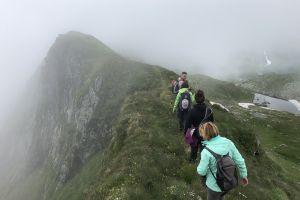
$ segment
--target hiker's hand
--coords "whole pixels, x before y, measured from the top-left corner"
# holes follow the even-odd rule
[[[243,186],[247,186],[249,182],[247,177],[246,177],[242,179],[241,182]]]

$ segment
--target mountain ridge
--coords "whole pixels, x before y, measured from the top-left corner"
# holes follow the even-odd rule
[[[200,183],[194,165],[187,162],[187,150],[183,142],[182,133],[178,133],[177,119],[171,111],[173,98],[168,87],[170,80],[177,78],[175,73],[158,66],[149,65],[125,59],[112,52],[91,36],[72,32],[61,36],[50,50],[43,65],[35,75],[32,90],[25,99],[28,105],[15,129],[11,130],[25,155],[25,160],[17,158],[11,163],[18,163],[21,167],[20,173],[8,171],[10,175],[16,176],[15,180],[0,186],[0,198],[5,200],[88,199],[202,199],[205,195],[204,187],[199,189]],[[200,76],[191,81],[194,87],[207,89],[207,98],[214,100],[222,100],[232,105],[229,113],[212,105],[217,123],[223,135],[234,141],[246,160],[250,177],[250,185],[246,188],[241,187],[227,195],[229,199],[235,199],[243,194],[249,198],[279,199],[297,199],[297,186],[292,186],[293,180],[284,177],[285,173],[281,166],[270,159],[263,146],[258,145],[256,131],[267,127],[249,113],[233,106],[236,101],[249,98],[252,93],[230,83],[217,81],[208,77]],[[270,126],[278,127],[278,117],[274,116],[274,122],[270,120]],[[289,115],[284,115],[289,123],[298,121]],[[257,149],[262,153],[258,158],[252,155]],[[264,111],[263,115],[277,115],[270,111]],[[20,149],[12,149],[15,156]],[[291,154],[291,159],[297,161],[297,157]],[[283,155],[287,153],[279,151]]]

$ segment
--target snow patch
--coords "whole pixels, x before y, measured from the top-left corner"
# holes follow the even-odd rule
[[[238,103],[238,105],[244,108],[249,109],[249,106],[256,106],[252,103]]]
[[[228,112],[229,112],[229,109],[227,108],[223,105],[222,104],[210,101],[211,106],[212,105],[216,105],[220,106],[220,107]]]
[[[274,109],[267,107],[260,106],[260,108],[262,108],[266,110],[278,111],[282,112],[282,111]]]
[[[253,106],[257,106],[255,104],[251,103],[238,103],[239,106],[244,108],[247,109],[251,109],[248,107]],[[259,107],[264,109],[267,110],[279,111],[280,110],[276,110],[268,107],[259,106]]]
[[[296,107],[299,112],[300,110],[300,103],[296,100],[289,100],[289,102],[290,102]]]

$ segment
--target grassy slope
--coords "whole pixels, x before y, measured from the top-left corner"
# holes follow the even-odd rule
[[[289,185],[294,185],[298,192],[296,194],[299,198],[300,176],[299,170],[300,166],[299,146],[300,138],[299,132],[300,126],[300,122],[299,118],[287,113],[281,112],[260,110],[256,108],[253,112],[262,113],[265,115],[265,119],[258,119],[251,116],[244,114],[244,117],[250,119],[256,133],[262,142],[262,144],[268,156],[281,167],[282,172]],[[248,80],[241,83],[241,86],[259,92],[284,98],[288,99],[292,99],[294,98],[300,100],[299,81],[300,79],[299,72],[292,74],[268,74],[251,78]]]
[[[297,73],[291,74],[279,74],[273,73],[257,76],[250,77],[246,80],[238,83],[242,87],[250,89],[254,91],[273,96],[275,96],[288,99],[295,99],[300,100],[300,74],[296,72]]]
[[[82,168],[77,169],[73,178],[60,188],[57,185],[55,174],[50,163],[42,169],[29,175],[28,179],[20,184],[20,188],[11,196],[11,200],[22,199],[38,200],[43,199],[73,199],[196,199],[205,196],[205,189],[201,187],[199,178],[196,174],[196,165],[189,164],[186,160],[188,156],[182,134],[177,131],[177,119],[171,112],[171,104],[173,99],[168,88],[168,80],[175,79],[176,74],[161,68],[121,60],[107,62],[104,66],[99,67],[96,61],[91,62],[92,70],[83,73],[89,78],[78,93],[78,98],[85,94],[90,81],[100,72],[106,74],[104,82],[105,91],[112,91],[108,94],[117,101],[106,104],[102,108],[97,108],[89,126],[92,131],[96,131],[105,120],[117,120],[113,125],[113,138],[104,152],[95,154]],[[298,171],[299,160],[296,153],[298,149],[295,142],[289,137],[284,137],[284,143],[288,143],[291,148],[273,150],[272,147],[278,146],[280,142],[272,139],[282,131],[290,136],[300,129],[297,119],[287,114],[283,119],[272,112],[258,110],[271,116],[264,120],[256,119],[248,112],[236,106],[237,101],[249,101],[252,97],[251,92],[238,87],[231,83],[223,82],[205,76],[197,75],[191,81],[193,88],[203,88],[209,99],[230,105],[231,113],[227,113],[214,106],[215,117],[223,135],[233,140],[245,157],[249,171],[250,184],[247,188],[240,187],[229,194],[227,199],[245,199],[239,193],[246,195],[250,199],[296,199],[299,195],[299,187],[294,183],[300,179],[292,174]],[[258,158],[253,156],[253,151],[257,149],[256,135],[261,139],[261,154]],[[296,128],[288,132],[278,128],[287,122]],[[124,100],[124,91],[127,96]],[[121,110],[117,109],[119,103]],[[123,66],[121,72],[119,66]],[[291,165],[295,167],[290,170]],[[42,192],[46,196],[41,196]]]
[[[226,103],[238,101],[250,101],[252,98],[252,94],[249,90],[239,87],[236,86],[232,83],[224,81],[222,81],[203,75],[192,75],[190,78],[190,82],[191,86],[195,89],[201,89],[205,92],[206,96],[210,99],[216,100],[221,103]]]
[[[147,88],[145,91],[138,92],[130,96],[125,100],[113,140],[110,146],[104,154],[95,156],[95,160],[99,159],[100,162],[94,162],[100,167],[95,167],[96,171],[89,171],[89,166],[82,171],[83,174],[96,174],[94,181],[82,195],[87,199],[115,199],[118,197],[122,199],[171,199],[178,198],[183,199],[188,196],[192,197],[197,195],[186,183],[185,179],[179,175],[182,173],[180,166],[184,165],[186,155],[182,144],[181,137],[176,131],[176,126],[175,119],[170,112],[170,105],[171,101],[166,81],[172,73],[157,68],[156,73],[152,80],[156,83],[156,86]],[[82,175],[78,175],[64,190],[60,192],[59,199],[71,199],[73,194],[73,184],[80,184]],[[188,168],[187,173],[193,172],[192,168]],[[82,196],[77,198],[82,199]],[[161,88],[162,85],[166,86]]]
[[[196,174],[196,165],[189,164],[186,160],[187,154],[182,136],[177,130],[176,119],[170,112],[172,97],[167,88],[167,81],[175,75],[162,69],[156,69],[154,79],[156,83],[164,83],[140,91],[128,96],[124,102],[118,122],[115,127],[114,137],[110,145],[104,153],[95,155],[91,161],[84,167],[82,171],[51,199],[198,199],[205,196],[205,191],[200,185],[199,178]],[[247,188],[240,187],[228,195],[228,199],[245,199],[239,192],[251,199],[296,199],[297,193],[297,187],[293,187],[293,180],[286,176],[286,171],[281,164],[270,158],[269,152],[265,153],[260,149],[261,154],[258,158],[253,156],[253,151],[257,149],[257,143],[255,133],[256,129],[263,130],[263,125],[258,125],[254,127],[239,118],[247,116],[251,118],[248,113],[241,110],[240,115],[229,114],[216,107],[214,110],[217,121],[223,135],[234,141],[245,157],[249,171],[250,184]],[[268,149],[263,138],[261,147]]]
[[[299,150],[299,134],[300,122],[299,118],[287,113],[272,111],[267,111],[263,109],[253,108],[250,110],[246,110],[237,106],[237,103],[242,101],[251,102],[252,98],[252,91],[238,87],[230,83],[216,80],[203,76],[193,76],[191,82],[198,86],[205,85],[204,89],[210,100],[223,102],[225,106],[229,107],[235,118],[241,121],[242,126],[250,126],[249,128],[255,133],[256,137],[260,144],[261,148],[263,148],[268,158],[273,161],[269,163],[277,168],[270,175],[275,181],[270,194],[275,200],[274,194],[278,194],[278,199],[284,199],[287,193],[291,199],[295,199],[300,196],[299,192],[299,157],[297,153]],[[226,94],[228,89],[223,92],[217,88],[221,85],[231,88],[235,88],[236,95],[228,98],[222,93]],[[282,185],[285,185],[285,193],[282,191],[278,185],[277,185],[280,181]],[[254,117],[257,113],[263,116],[263,118]],[[281,177],[276,180],[277,175]],[[264,171],[264,168],[258,170]]]

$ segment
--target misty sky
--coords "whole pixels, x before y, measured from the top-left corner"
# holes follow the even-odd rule
[[[189,0],[61,0],[0,0],[0,92],[1,96],[0,103],[0,113],[10,109],[7,105],[18,95],[26,81],[40,64],[57,35],[71,30],[75,30],[93,35],[121,54],[148,63],[162,65],[170,68],[179,69],[192,68],[194,72],[199,72],[217,76],[233,71],[234,67],[231,62],[234,57],[242,52],[254,52],[262,55],[264,50],[271,51],[275,49],[296,54],[300,52],[300,4],[298,0]]]

